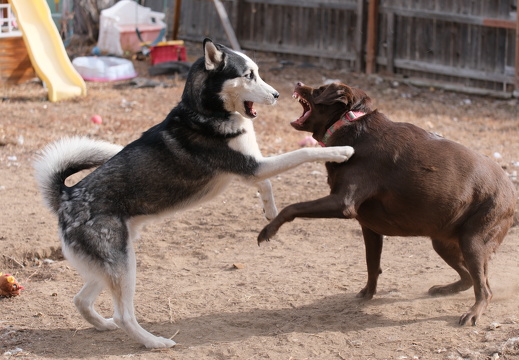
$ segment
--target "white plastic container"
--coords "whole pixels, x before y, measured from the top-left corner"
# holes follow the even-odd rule
[[[105,81],[113,81],[129,79],[138,76],[131,61],[122,58],[101,56],[99,57],[78,57],[73,60],[72,63],[74,67],[82,77],[84,80],[91,81],[96,81],[100,82]]]

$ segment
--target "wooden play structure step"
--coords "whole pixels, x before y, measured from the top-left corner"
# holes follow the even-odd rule
[[[0,82],[5,82],[9,84],[17,84],[25,82],[37,76],[36,75],[30,59],[23,39],[20,35],[19,37],[6,37],[0,38]]]
[[[11,11],[7,0],[0,0],[0,83],[17,84],[27,81],[35,77],[36,75],[31,63],[25,44],[23,40],[21,31],[16,26],[16,19]]]

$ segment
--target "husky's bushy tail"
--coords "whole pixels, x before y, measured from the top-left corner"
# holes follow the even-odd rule
[[[53,212],[57,213],[60,202],[60,193],[64,186],[65,179],[71,175],[82,170],[88,169],[102,165],[121,150],[121,146],[102,141],[94,140],[84,137],[73,137],[69,138],[64,138],[46,146],[41,156],[34,162],[35,176],[46,204]]]

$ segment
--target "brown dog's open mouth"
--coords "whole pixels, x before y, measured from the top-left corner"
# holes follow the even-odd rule
[[[257,112],[256,111],[253,107],[253,102],[251,101],[244,101],[245,113],[252,118],[254,118],[257,116]]]
[[[310,103],[305,99],[296,91],[294,91],[293,96],[294,99],[298,100],[298,101],[301,105],[303,108],[303,114],[297,119],[291,122],[291,125],[296,129],[301,130],[305,121],[310,115],[312,111],[312,109]]]

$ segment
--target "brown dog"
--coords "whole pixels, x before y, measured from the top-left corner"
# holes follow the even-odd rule
[[[462,278],[451,284],[431,287],[428,292],[434,296],[460,292],[474,286],[476,303],[459,320],[459,324],[476,323],[487,306],[492,296],[488,281],[488,261],[503,240],[512,223],[516,198],[514,186],[497,163],[461,145],[438,136],[408,123],[393,122],[381,113],[371,108],[371,101],[364,91],[338,83],[322,86],[316,89],[297,83],[294,94],[304,108],[304,115],[290,124],[298,130],[312,132],[315,139],[325,146],[350,145],[356,150],[354,156],[346,163],[326,163],[331,194],[321,199],[291,205],[282,210],[275,219],[261,231],[257,242],[268,241],[284,223],[299,217],[356,219],[361,225],[365,244],[368,273],[367,284],[357,296],[370,300],[376,292],[378,276],[381,272],[380,264],[383,236],[429,236],[432,240],[433,248]]]

